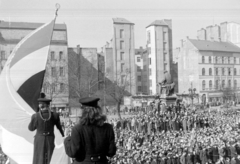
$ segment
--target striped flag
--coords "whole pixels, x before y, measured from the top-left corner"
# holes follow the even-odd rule
[[[1,142],[2,148],[5,154],[18,164],[31,164],[33,160],[33,142],[35,133],[28,131],[28,125],[32,115],[37,107],[37,99],[41,90],[48,56],[51,39],[55,22],[55,18],[54,20],[40,27],[28,35],[23,39],[20,42],[15,48],[9,57],[0,75],[0,115],[1,135],[2,139]],[[53,154],[51,164],[66,164],[68,159],[63,146],[63,139],[60,134],[56,133],[55,144],[55,149]]]

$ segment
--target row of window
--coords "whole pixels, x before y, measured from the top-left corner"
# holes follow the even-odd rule
[[[57,58],[57,56],[54,51],[51,51],[51,61],[55,61]],[[59,61],[63,60],[64,59],[63,52],[64,51],[60,51],[58,55]]]
[[[235,67],[233,70],[233,74],[232,73],[232,68],[228,68],[224,67],[226,68],[215,68],[215,75],[220,75],[220,71],[221,73],[221,75],[232,75],[237,75],[237,70]],[[208,73],[209,76],[213,75],[212,68],[209,68]],[[206,73],[205,68],[202,68],[202,74],[203,76],[207,74]]]
[[[226,80],[219,81],[221,80],[216,80],[215,83],[215,87],[214,88],[219,88],[221,85],[222,88],[231,87],[232,87],[232,80],[228,79],[230,80],[226,81],[228,80],[224,81]],[[205,90],[206,88],[206,82],[204,79],[202,82],[202,90]],[[211,79],[209,82],[209,88],[210,90],[213,89],[213,81]],[[237,86],[237,80],[234,80],[234,88],[238,87]],[[226,84],[227,81],[227,86]]]
[[[148,44],[151,43],[151,33],[149,30],[147,33],[147,42]],[[165,31],[163,31],[163,40],[166,41],[167,41],[168,37],[168,33]]]
[[[1,60],[3,60],[7,59],[6,52],[5,51],[1,51]],[[51,55],[50,56],[52,61],[57,59],[55,58],[57,57],[54,51],[51,51]],[[62,55],[64,55],[62,50],[61,52],[60,50],[59,55],[59,59],[60,61],[64,59],[64,56]],[[10,55],[11,53],[13,51],[10,51]]]
[[[64,67],[59,67],[59,72],[57,72],[57,68],[55,67],[51,67],[51,75],[55,77],[58,76],[62,77],[66,75],[65,74]]]
[[[65,92],[65,84],[63,83],[59,83],[61,84],[56,84],[48,85],[44,84],[43,88],[43,92],[50,94],[51,93],[57,93],[55,92],[60,93],[61,93]]]
[[[212,56],[202,56],[202,63],[213,63],[228,64],[235,64],[237,63],[236,60],[238,58],[234,57],[213,57],[214,60],[212,62]]]

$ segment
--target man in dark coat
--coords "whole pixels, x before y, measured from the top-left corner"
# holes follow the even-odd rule
[[[82,116],[80,122],[72,128],[71,136],[68,136],[64,141],[65,150],[68,156],[75,159],[74,164],[108,164],[107,157],[113,157],[116,153],[115,135],[114,134],[113,128],[110,124],[106,123],[106,116],[102,114],[102,110],[98,105],[99,98],[93,98],[89,97],[78,100],[83,105],[82,110]]]
[[[51,160],[52,154],[55,147],[54,140],[55,140],[54,129],[55,124],[64,138],[64,132],[61,125],[59,116],[56,112],[51,112],[49,108],[49,105],[51,101],[50,99],[46,99],[44,93],[41,93],[41,95],[39,99],[38,99],[40,111],[32,115],[30,125],[29,123],[28,129],[31,131],[37,130],[36,133],[34,140],[34,149],[33,164],[49,164]]]

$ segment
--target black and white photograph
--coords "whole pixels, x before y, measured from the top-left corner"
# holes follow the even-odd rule
[[[240,0],[56,0],[0,0],[0,164],[240,164]]]

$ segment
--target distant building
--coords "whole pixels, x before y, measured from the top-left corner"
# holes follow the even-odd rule
[[[188,39],[188,38],[184,41],[182,41],[182,47],[180,47],[179,55],[178,60],[178,72],[179,94],[188,94],[191,87],[196,88],[196,93],[199,94],[199,102],[201,102],[205,96],[206,98],[206,102],[213,102],[230,100],[234,100],[239,97],[240,89],[239,91],[240,83],[240,48],[233,44],[229,42],[218,42],[214,41],[204,40]],[[223,97],[227,90],[231,90],[232,93],[227,93],[227,99]]]
[[[52,107],[56,109],[63,109],[68,107],[69,99],[68,100],[69,94],[68,87],[68,70],[67,63],[68,57],[67,59],[68,52],[67,45],[68,47],[67,32],[67,28],[65,24],[55,24],[49,54],[48,62],[46,68],[46,72],[44,80],[43,89],[47,96],[53,99],[52,103]],[[40,23],[15,22],[0,22],[0,50],[1,54],[0,59],[1,60],[0,65],[0,72],[5,64],[5,63],[10,54],[14,48],[23,38],[34,30],[44,24]]]
[[[235,22],[224,22],[219,25],[217,25],[217,24],[213,26],[211,25],[207,27],[206,28],[206,29],[203,28],[197,31],[197,38],[200,40],[218,41],[226,42],[230,42],[240,47],[240,24]]]
[[[107,42],[107,43],[104,48],[103,52],[105,59],[105,65],[106,77],[113,82],[114,81],[121,85],[125,79],[128,81],[129,85],[127,90],[128,90],[130,94],[136,94],[136,87],[135,62],[135,57],[134,36],[134,24],[123,18],[113,18],[113,37],[110,43]]]
[[[146,27],[147,45],[149,57],[148,56],[149,63],[148,61],[149,77],[149,93],[150,95],[154,95],[159,94],[160,89],[158,83],[162,81],[164,76],[164,72],[165,70],[169,72],[170,72],[173,76],[174,72],[172,65],[173,61],[172,50],[172,22],[173,21],[164,19],[165,20],[157,20],[152,23]]]

